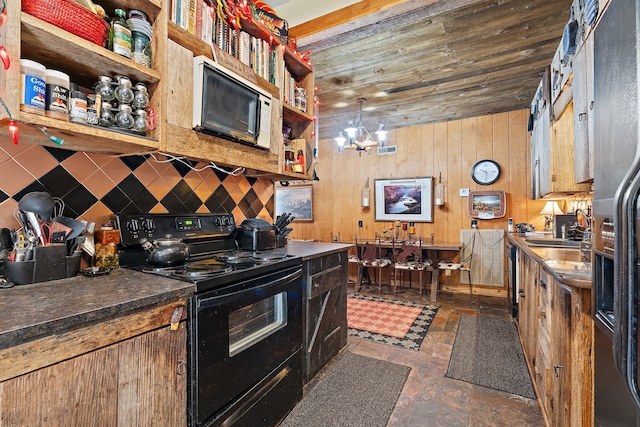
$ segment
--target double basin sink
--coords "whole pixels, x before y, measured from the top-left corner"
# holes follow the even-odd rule
[[[526,237],[524,239],[528,247],[541,247],[564,248],[572,248],[579,249],[581,246],[581,241],[576,241],[567,239],[546,237]]]

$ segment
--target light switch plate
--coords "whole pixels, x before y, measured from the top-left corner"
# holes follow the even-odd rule
[[[468,197],[469,195],[469,188],[461,188],[460,191],[460,196],[463,197]]]

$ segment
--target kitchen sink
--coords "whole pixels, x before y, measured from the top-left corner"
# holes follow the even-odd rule
[[[559,274],[575,276],[582,278],[591,278],[591,262],[562,261],[552,260],[546,260],[544,263],[549,267],[556,271]]]
[[[575,248],[579,249],[581,245],[581,241],[577,241],[559,238],[535,237],[528,237],[524,239],[529,247],[550,247],[571,248]]]

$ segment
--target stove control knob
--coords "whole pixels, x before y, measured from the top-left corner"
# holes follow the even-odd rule
[[[136,235],[140,231],[140,227],[138,221],[134,219],[134,220],[127,221],[126,228],[131,234]]]
[[[142,224],[142,230],[148,234],[152,234],[155,229],[155,225],[153,220],[151,219],[145,219]]]

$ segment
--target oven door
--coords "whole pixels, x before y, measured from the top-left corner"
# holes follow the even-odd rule
[[[272,377],[284,377],[292,370],[282,365],[295,354],[301,357],[299,352],[302,344],[302,317],[301,266],[297,266],[251,279],[209,292],[195,295],[191,306],[190,369],[191,375],[192,413],[197,425],[210,425],[213,420],[217,423],[220,411],[229,412],[229,406],[241,400],[256,401],[260,396],[250,396],[258,387],[260,382]],[[295,394],[302,394],[302,378],[286,380],[296,388]],[[283,370],[283,374],[274,374],[277,369]]]

